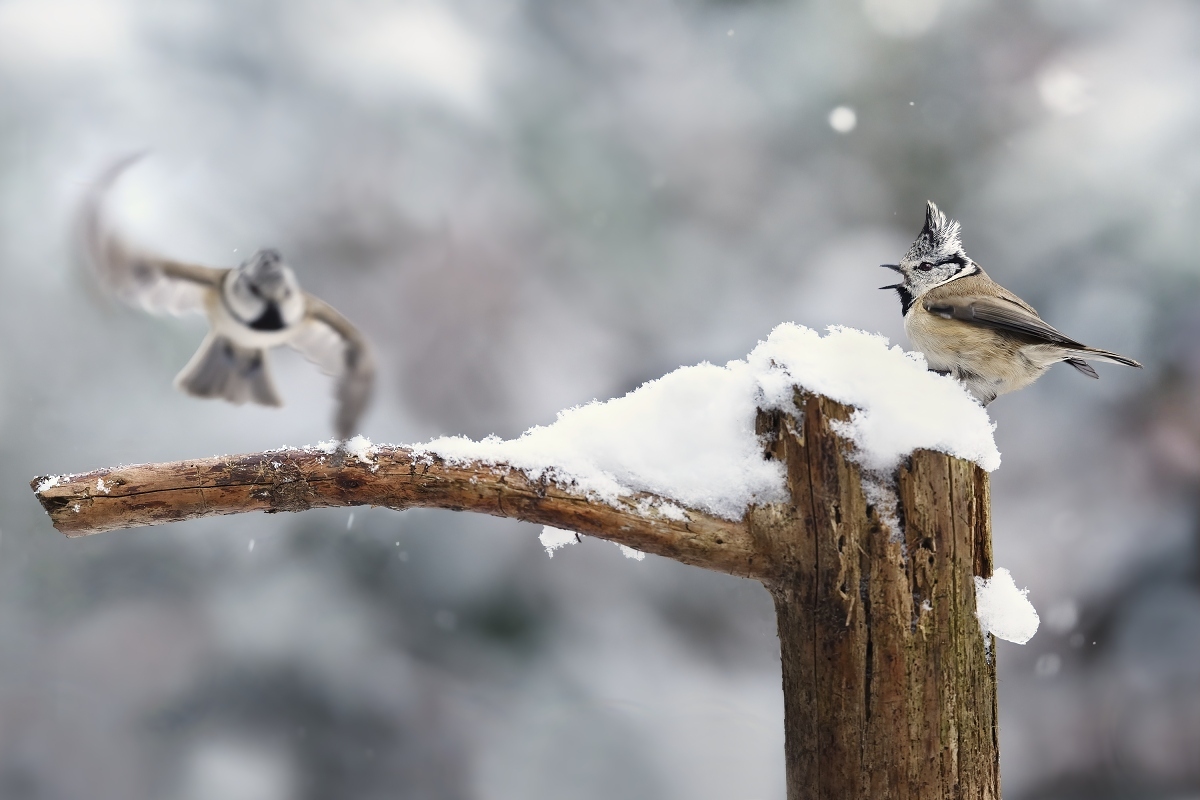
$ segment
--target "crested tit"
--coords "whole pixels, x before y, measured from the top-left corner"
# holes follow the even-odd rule
[[[1141,368],[1139,362],[1112,352],[1090,347],[1063,335],[1040,318],[1034,308],[992,280],[979,265],[968,257],[959,238],[959,223],[948,219],[932,202],[928,202],[924,227],[900,263],[880,265],[902,275],[900,283],[880,288],[894,290],[899,294],[906,331],[915,348],[924,354],[931,370],[954,376],[985,406],[999,395],[1020,389],[1032,383],[1054,363],[1065,362],[1092,379],[1100,377],[1084,358]]]
[[[281,345],[291,346],[337,379],[335,433],[342,440],[354,434],[372,393],[375,368],[371,349],[362,334],[330,305],[301,289],[294,273],[275,249],[261,249],[236,268],[216,268],[187,264],[142,253],[130,247],[109,229],[103,215],[103,197],[121,173],[141,156],[125,158],[105,172],[85,201],[82,217],[82,232],[89,263],[105,288],[129,304],[157,314],[204,313],[211,327],[200,348],[175,379],[175,387],[196,397],[221,398],[239,405],[247,401],[269,406],[283,405],[269,374],[267,351]]]

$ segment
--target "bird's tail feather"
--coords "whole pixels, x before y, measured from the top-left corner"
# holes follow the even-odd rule
[[[1098,373],[1085,360],[1077,358],[1066,358],[1065,362],[1086,376],[1095,379],[1099,378]]]
[[[1135,360],[1112,352],[1094,348],[1082,348],[1074,352],[1078,353],[1080,358],[1086,357],[1090,359],[1129,366],[1137,368],[1142,368],[1141,364]]]
[[[193,357],[175,379],[175,386],[190,395],[206,398],[220,398],[238,404],[250,402],[268,406],[281,406],[282,402],[275,389],[268,370],[265,350],[241,347],[225,336],[210,332]]]

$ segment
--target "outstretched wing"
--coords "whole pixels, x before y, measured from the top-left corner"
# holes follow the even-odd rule
[[[80,227],[83,246],[89,266],[104,288],[124,302],[152,313],[181,315],[205,311],[207,298],[218,288],[227,270],[187,264],[157,257],[138,250],[127,243],[112,229],[105,217],[104,204],[109,190],[123,171],[141,158],[141,154],[120,160],[104,172],[85,199],[80,220]]]
[[[328,304],[313,295],[306,293],[307,309],[305,318],[295,336],[288,344],[337,380],[335,394],[338,404],[335,420],[336,437],[344,440],[356,433],[359,420],[370,400],[373,389],[375,370],[374,358],[365,337],[344,317]]]
[[[1045,322],[1035,313],[1023,306],[1003,298],[969,295],[924,301],[927,311],[947,319],[953,319],[1006,332],[1034,341],[1058,345],[1065,348],[1087,350],[1086,346],[1067,337]]]

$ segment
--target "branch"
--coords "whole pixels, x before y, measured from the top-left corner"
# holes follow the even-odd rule
[[[376,446],[368,462],[342,452],[296,449],[177,462],[102,469],[79,475],[35,478],[30,485],[57,529],[72,538],[105,531],[249,511],[292,512],[314,508],[369,505],[401,510],[417,507],[472,511],[573,530],[685,563],[745,577],[758,577],[766,569],[744,522],[731,522],[688,508],[682,520],[671,519],[655,509],[668,500],[644,492],[608,504],[547,481],[533,481],[518,469],[483,463],[453,464],[407,447]]]

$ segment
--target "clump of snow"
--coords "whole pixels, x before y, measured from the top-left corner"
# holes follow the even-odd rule
[[[684,509],[672,503],[664,502],[655,507],[658,512],[663,516],[674,521],[683,522],[687,520],[687,515]]]
[[[111,490],[106,485],[103,478],[98,478],[96,485],[96,490],[105,494],[110,494]]]
[[[374,461],[376,449],[371,440],[361,435],[357,435],[346,441],[333,440],[321,441],[310,449],[330,456],[340,450],[353,457],[361,463],[379,468]]]
[[[548,556],[552,558],[555,550],[566,546],[578,542],[578,536],[575,532],[562,530],[549,526],[544,526],[539,537],[539,541],[545,549]]]
[[[608,502],[636,492],[650,492],[727,519],[740,520],[749,504],[784,501],[786,494],[782,464],[764,457],[762,444],[755,433],[756,408],[792,410],[795,385],[855,407],[853,417],[838,430],[858,447],[856,457],[868,470],[889,471],[916,448],[928,448],[972,460],[991,471],[1001,462],[986,412],[955,380],[928,372],[923,357],[889,346],[886,338],[835,326],[824,336],[798,325],[781,324],[744,359],[717,366],[706,363],[680,368],[617,399],[566,409],[552,425],[531,428],[514,441],[490,437],[478,442],[462,437],[437,438],[417,450],[455,462],[475,461],[512,466],[535,480],[548,479]]]
[[[676,504],[657,498],[646,497],[639,500],[636,507],[639,514],[646,517],[657,515],[675,521],[687,521],[686,511]]]
[[[60,484],[62,480],[63,476],[57,475],[45,477],[42,481],[40,481],[36,489],[36,493],[41,493]]]
[[[1027,597],[1028,590],[1018,589],[1010,572],[1004,568],[996,568],[991,579],[975,577],[977,613],[983,635],[990,633],[998,638],[1021,644],[1028,642],[1038,630],[1039,616]]]
[[[622,544],[616,543],[622,554],[627,558],[639,561],[644,560],[646,554],[642,552]]]
[[[362,463],[367,464],[374,464],[375,447],[369,439],[361,435],[357,435],[345,442],[345,451]]]
[[[544,526],[538,540],[552,559],[556,550],[581,541],[577,533],[548,526]],[[644,560],[646,554],[642,552],[619,543],[613,543],[619,548],[622,555],[627,558],[639,561]]]

